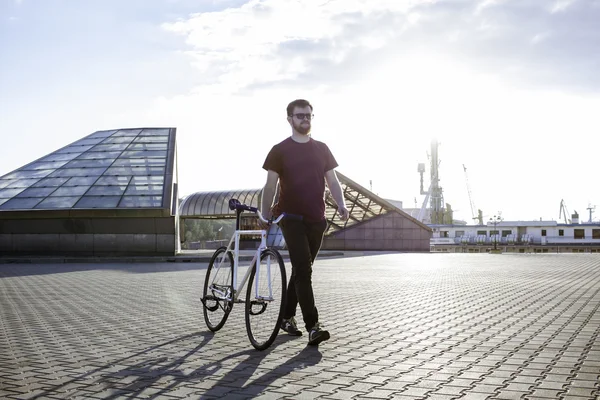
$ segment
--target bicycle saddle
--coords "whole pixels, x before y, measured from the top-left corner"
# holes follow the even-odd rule
[[[238,206],[242,205],[241,204],[238,199],[230,199],[229,202],[229,206],[230,210],[237,210]]]

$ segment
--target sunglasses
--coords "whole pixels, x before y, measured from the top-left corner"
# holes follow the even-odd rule
[[[302,120],[306,119],[310,121],[310,120],[314,119],[314,114],[304,113],[297,113],[292,115],[299,119],[297,120]]]

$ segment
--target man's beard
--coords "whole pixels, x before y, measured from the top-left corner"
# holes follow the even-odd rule
[[[302,121],[301,123],[297,125],[294,127],[297,132],[302,135],[307,135],[309,134],[311,130],[311,126],[310,124],[307,126],[303,126]]]

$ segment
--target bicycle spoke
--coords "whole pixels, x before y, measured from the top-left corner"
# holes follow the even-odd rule
[[[274,340],[278,333],[286,292],[286,277],[284,264],[279,253],[271,249],[266,249],[261,256],[260,265],[254,269],[250,277],[246,297],[246,325],[249,338],[254,347],[260,350],[266,349]]]
[[[225,247],[221,247],[215,251],[209,263],[205,280],[203,295],[201,300],[203,304],[203,311],[206,324],[211,331],[216,331],[222,328],[231,310],[233,304],[232,299],[233,275],[233,258],[230,252],[227,252]]]

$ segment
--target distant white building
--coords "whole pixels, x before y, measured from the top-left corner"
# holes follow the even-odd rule
[[[479,252],[488,251],[494,247],[506,252],[600,252],[600,223],[577,223],[565,224],[554,221],[501,221],[496,223],[490,222],[485,225],[429,225],[434,230],[430,241],[431,251],[456,252]]]

